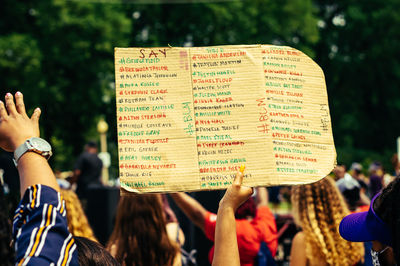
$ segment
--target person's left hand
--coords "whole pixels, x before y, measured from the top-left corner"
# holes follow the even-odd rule
[[[251,196],[253,192],[253,188],[245,186],[242,186],[243,178],[243,172],[241,171],[237,173],[237,174],[232,185],[228,188],[224,196],[220,202],[220,206],[229,207],[233,208],[234,211]],[[243,171],[244,170],[244,166],[242,166]]]
[[[11,93],[6,93],[5,99],[6,107],[2,101],[0,101],[0,147],[7,151],[14,152],[16,148],[22,144],[28,139],[32,137],[39,137],[40,133],[39,128],[39,123],[38,123],[41,112],[39,108],[36,108],[31,118],[28,117],[26,113],[22,93],[17,92],[15,96],[15,104],[13,97]]]

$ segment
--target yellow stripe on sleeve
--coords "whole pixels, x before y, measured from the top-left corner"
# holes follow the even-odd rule
[[[63,261],[61,265],[63,266],[66,265],[66,264],[68,260],[69,251],[74,242],[74,238],[71,238],[71,240],[68,244],[66,248],[66,249]]]
[[[34,191],[33,192],[33,198],[31,204],[31,209],[35,206],[35,202],[37,191],[37,187],[35,184],[33,187]]]
[[[51,205],[49,205],[49,207],[47,211],[47,217],[45,226],[40,228],[36,236],[35,242],[31,251],[29,255],[29,256],[33,256],[33,255],[36,251],[38,245],[40,241],[40,238],[44,229],[48,226],[49,226],[51,218],[52,210],[53,206]]]

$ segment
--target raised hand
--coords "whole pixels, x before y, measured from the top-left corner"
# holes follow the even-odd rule
[[[40,133],[39,128],[39,123],[38,123],[41,112],[40,108],[36,108],[30,119],[26,113],[26,112],[22,93],[18,92],[15,95],[15,104],[12,93],[7,93],[5,97],[5,104],[0,100],[0,147],[7,151],[13,152],[17,147],[23,143],[28,139],[32,137],[39,137]]]
[[[240,260],[237,241],[236,230],[236,223],[234,213],[239,206],[250,197],[253,192],[253,188],[242,186],[244,166],[242,165],[234,180],[233,184],[228,188],[220,203],[217,216],[215,236],[215,251],[212,266],[222,266],[226,265],[235,266],[240,266]]]
[[[244,202],[251,196],[253,192],[253,188],[247,187],[248,186],[243,186],[242,187],[244,166],[241,166],[240,170],[237,174],[232,185],[228,188],[224,196],[220,202],[220,208],[221,206],[228,207],[232,207],[234,211]]]

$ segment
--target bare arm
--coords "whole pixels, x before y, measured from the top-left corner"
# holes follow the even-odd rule
[[[241,186],[243,178],[244,165],[242,166],[233,183],[227,190],[221,202],[218,210],[215,235],[215,251],[212,266],[218,266],[227,265],[240,266],[240,260],[237,242],[236,229],[236,223],[234,213],[239,206],[250,197],[253,192],[252,188]]]
[[[302,232],[298,232],[293,239],[291,248],[290,259],[290,265],[293,266],[306,266],[307,259],[306,258],[305,244],[304,233]]]
[[[176,193],[170,194],[170,195],[178,206],[193,223],[197,226],[204,231],[204,229],[205,217],[207,212],[205,208],[196,200],[187,194],[186,193],[180,192],[181,193]]]
[[[26,189],[31,186],[36,184],[40,184],[48,186],[54,189],[59,192],[60,191],[59,186],[53,173],[46,159],[42,156],[33,152],[26,152],[20,159],[18,163],[18,169],[21,183],[20,187],[21,197],[22,197]]]
[[[3,102],[0,102],[0,147],[8,151],[13,151],[31,137],[39,137],[39,125],[38,121],[41,113],[39,108],[36,108],[31,118],[28,117],[26,113],[22,94],[18,92],[15,96],[15,105],[14,103],[13,96],[9,93],[5,96],[6,108]],[[26,189],[35,184],[42,184],[51,187],[59,192],[59,188],[54,175],[46,159],[40,155],[33,152],[28,152],[21,156],[18,162],[18,169],[20,177],[20,187],[21,197],[23,196]]]
[[[266,206],[268,206],[268,192],[266,188],[264,187],[257,187],[256,190],[256,201],[257,207]]]
[[[235,211],[232,207],[220,205],[217,216],[216,228],[215,235],[215,250],[212,264],[213,266],[226,265],[239,266],[240,264],[239,250],[238,249],[236,231],[236,223],[234,215]]]

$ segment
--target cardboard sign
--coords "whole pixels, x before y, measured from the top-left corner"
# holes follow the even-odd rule
[[[248,186],[263,186],[310,183],[325,177],[334,167],[336,159],[324,74],[320,67],[302,52],[289,47],[266,45],[228,46],[185,48],[115,48],[115,66],[120,178],[121,188],[131,192],[166,192],[222,189],[230,185],[241,164],[246,166],[244,184]]]

